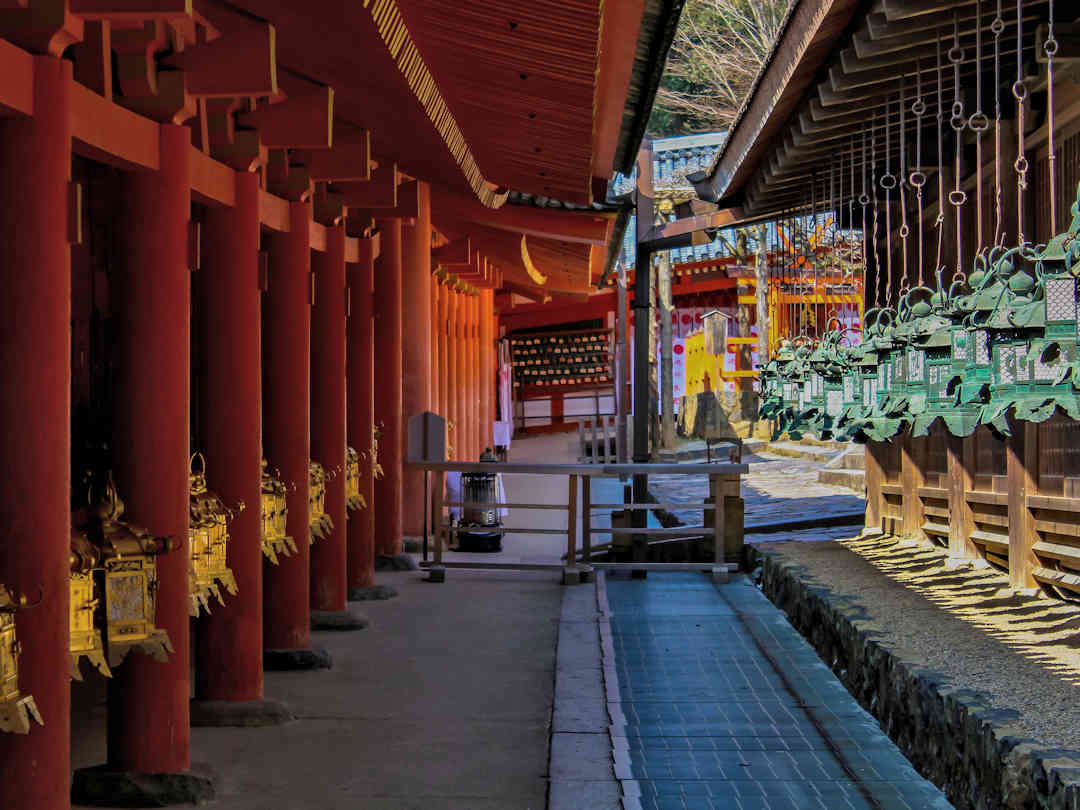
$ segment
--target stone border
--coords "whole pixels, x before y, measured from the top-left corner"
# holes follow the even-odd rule
[[[1048,808],[1052,810],[1080,810],[1080,752],[1046,748],[1037,741],[1012,732],[1008,724],[1017,712],[994,707],[985,693],[950,686],[941,674],[901,659],[896,652],[874,638],[877,634],[867,626],[871,617],[867,609],[820,586],[804,582],[805,567],[784,562],[775,555],[748,545],[745,552],[749,571],[761,567],[763,593],[786,614],[792,625],[808,640],[853,696],[873,715],[919,773],[942,789],[951,803],[962,810],[1021,810],[1025,808]]]

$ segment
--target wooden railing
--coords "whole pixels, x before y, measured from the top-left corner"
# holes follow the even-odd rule
[[[945,547],[956,563],[981,559],[1009,573],[1011,587],[1022,589],[1040,587],[1059,598],[1080,598],[1080,424],[1058,415],[1041,424],[1015,423],[1010,437],[1002,440],[983,427],[970,437],[958,438],[936,429],[927,437],[898,436],[890,442],[869,442],[866,452],[867,526],[893,534],[924,539]]]
[[[742,552],[742,509],[725,509],[731,498],[739,498],[741,474],[747,471],[746,464],[552,464],[435,462],[413,464],[415,468],[433,472],[433,511],[440,526],[444,507],[506,508],[512,510],[564,510],[567,517],[566,529],[536,528],[527,526],[473,527],[449,527],[448,532],[436,532],[433,547],[434,562],[430,567],[432,581],[444,581],[446,566],[443,561],[444,545],[455,532],[490,531],[505,534],[565,534],[567,546],[562,569],[565,585],[588,580],[592,567],[683,570],[711,568],[715,579],[726,579],[728,570],[736,568]],[[484,504],[445,501],[443,497],[445,474],[450,472],[469,473],[496,473],[506,475],[560,476],[567,477],[567,500],[565,504],[515,502]],[[713,563],[651,563],[643,560],[624,563],[606,562],[578,563],[577,536],[580,527],[585,561],[589,562],[593,537],[597,535],[632,536],[643,548],[651,537],[711,537],[713,542]],[[707,476],[712,503],[673,504],[592,502],[592,483],[594,478],[625,478],[641,475]],[[708,525],[665,528],[642,526],[593,526],[593,510],[610,509],[640,512],[665,506],[696,509],[713,516]],[[538,566],[503,566],[527,568]]]

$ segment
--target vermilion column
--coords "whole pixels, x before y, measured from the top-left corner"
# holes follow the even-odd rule
[[[433,276],[430,278],[431,296],[431,326],[430,330],[431,336],[431,403],[430,407],[433,412],[442,414],[440,401],[439,382],[440,371],[442,364],[439,351],[439,335],[438,322],[439,300],[439,288],[438,279]]]
[[[269,466],[279,469],[287,490],[287,531],[297,546],[296,555],[279,558],[279,566],[264,562],[264,666],[269,669],[329,667],[328,655],[311,650],[310,634],[309,519],[311,310],[310,203],[290,202],[289,232],[272,232],[268,237],[269,270],[268,289],[264,296],[262,318],[266,327],[262,332],[263,384],[263,446]]]
[[[160,125],[159,171],[124,174],[116,214],[114,299],[117,327],[113,426],[113,460],[116,485],[127,506],[125,519],[172,539],[179,549],[157,557],[156,625],[167,631],[174,650],[165,664],[139,653],[130,653],[109,682],[108,751],[109,765],[118,770],[153,773],[182,772],[189,768],[189,474],[191,283],[188,255],[190,207],[189,162],[191,129],[165,124]]]
[[[472,460],[477,460],[482,449],[480,445],[480,403],[479,380],[480,374],[478,328],[478,296],[472,294],[469,298],[469,342],[468,349],[470,377],[469,382]]]
[[[402,368],[402,224],[399,218],[376,220],[381,236],[381,253],[375,264],[375,350],[378,360],[375,371],[375,418],[383,427],[379,447],[379,460],[384,472],[383,477],[375,482],[375,500],[376,554],[393,555],[401,553],[403,524],[402,517],[403,431]]]
[[[458,352],[456,327],[458,306],[458,294],[449,286],[445,286],[443,290],[445,301],[445,315],[444,323],[446,346],[446,371],[444,381],[444,393],[447,423],[453,423],[454,427],[448,440],[454,447],[454,460],[461,460],[463,456],[461,434],[458,411],[457,383],[458,365]]]
[[[0,807],[54,809],[70,807],[70,754],[69,599],[71,424],[71,263],[65,228],[71,161],[69,109],[72,63],[46,56],[34,56],[34,116],[0,120],[0,175],[4,180],[0,212],[0,364],[8,381],[0,390],[0,466],[4,481],[0,496],[0,583],[41,604],[16,615],[16,631],[21,648],[19,685],[23,693],[33,696],[45,726],[33,724],[28,735],[0,733],[0,761],[5,765],[0,784]]]
[[[226,596],[226,604],[200,616],[197,633],[196,697],[200,702],[192,706],[192,724],[231,722],[202,701],[242,702],[268,722],[273,718],[267,703],[261,700],[263,687],[263,568],[261,544],[262,376],[261,349],[261,293],[259,283],[259,182],[256,173],[235,172],[235,206],[207,208],[202,231],[203,257],[199,275],[201,345],[205,347],[199,390],[200,448],[205,455],[208,484],[230,507],[242,503],[247,507],[231,521],[227,561],[237,581],[238,594]],[[230,717],[244,709],[231,707]]]
[[[482,413],[483,443],[485,447],[493,446],[494,378],[493,311],[493,291],[485,288],[480,294],[481,315],[480,320],[480,340]]]
[[[465,325],[467,318],[467,304],[466,297],[463,293],[455,291],[454,296],[456,300],[455,315],[452,327],[454,336],[455,364],[455,373],[451,394],[454,398],[458,438],[458,459],[463,460],[471,460],[471,448],[469,444],[467,401],[467,366],[465,332]]]
[[[361,625],[345,613],[347,602],[347,559],[345,487],[346,406],[346,299],[345,230],[344,225],[327,229],[327,251],[313,253],[312,263],[315,279],[315,304],[312,312],[311,455],[332,474],[326,485],[325,510],[335,526],[328,536],[315,542],[311,549],[311,603],[315,623],[332,622],[336,629],[359,629]],[[324,616],[326,612],[341,614],[337,616]]]
[[[436,278],[436,331],[439,361],[437,371],[438,407],[437,412],[445,418],[449,418],[448,413],[446,389],[448,362],[448,354],[446,328],[448,295],[445,287]]]
[[[349,267],[348,274],[352,312],[347,324],[347,430],[349,444],[360,453],[360,493],[368,506],[351,514],[348,524],[348,584],[351,598],[361,596],[356,591],[374,586],[374,539],[376,507],[371,459],[374,416],[374,330],[373,326],[374,266],[377,238],[360,238],[359,243],[359,262]]]
[[[403,369],[404,379],[403,402],[405,427],[412,417],[431,409],[431,244],[430,187],[422,181],[419,185],[419,208],[414,224],[402,226],[402,323],[407,325],[407,339],[403,340]],[[423,532],[424,506],[423,471],[410,467],[403,468],[403,531],[406,536],[419,538]]]

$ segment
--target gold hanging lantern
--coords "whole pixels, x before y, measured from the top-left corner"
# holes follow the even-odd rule
[[[360,455],[353,447],[346,447],[346,505],[349,511],[353,511],[368,507],[360,491]]]
[[[288,511],[285,485],[278,474],[269,472],[267,460],[262,459],[262,470],[261,504],[262,512],[262,550],[264,555],[272,564],[279,565],[278,556],[290,556],[296,552],[297,548],[293,538],[286,533]]]
[[[311,460],[309,470],[309,478],[310,532],[309,543],[313,545],[315,538],[324,539],[333,531],[334,525],[332,520],[325,510],[326,484],[333,476],[320,463]]]
[[[131,649],[138,649],[159,661],[165,661],[173,649],[166,630],[155,627],[157,580],[155,555],[178,549],[178,545],[166,537],[156,537],[146,530],[120,520],[125,508],[110,473],[103,497],[91,513],[72,521],[98,557],[91,563],[94,571],[95,588],[104,593],[104,633],[109,667],[117,667]]]
[[[382,479],[384,475],[384,471],[378,461],[378,443],[381,436],[381,423],[377,426],[373,425],[372,436],[371,455],[372,473],[374,481]],[[449,445],[449,437],[448,440],[448,449],[449,457],[453,458],[453,447]],[[448,420],[448,433],[453,431],[454,427],[454,423]]]
[[[40,725],[44,724],[33,697],[21,694],[19,687],[18,659],[21,649],[17,639],[14,612],[28,604],[25,597],[15,597],[4,586],[0,584],[0,731],[23,734],[29,733],[32,719]]]
[[[217,494],[208,490],[205,475],[205,459],[200,452],[192,456],[189,467],[190,485],[190,524],[189,528],[190,580],[190,615],[197,616],[203,607],[209,612],[210,595],[215,596],[220,603],[225,604],[218,583],[222,585],[234,596],[238,590],[234,575],[227,563],[227,550],[229,538],[227,524],[244,506],[242,501],[235,512],[227,508]],[[195,460],[200,459],[200,471],[195,471]]]
[[[80,662],[84,657],[106,677],[111,677],[111,671],[106,661],[102,634],[97,624],[100,602],[94,571],[100,569],[101,554],[82,531],[73,530],[71,540],[70,568],[70,642],[71,678],[81,681]]]

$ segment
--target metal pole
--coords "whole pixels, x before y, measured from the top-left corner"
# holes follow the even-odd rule
[[[616,438],[618,463],[628,463],[627,409],[627,401],[626,356],[628,344],[627,337],[627,280],[625,267],[620,263],[618,268],[616,325],[615,370],[614,378],[616,385]]]

